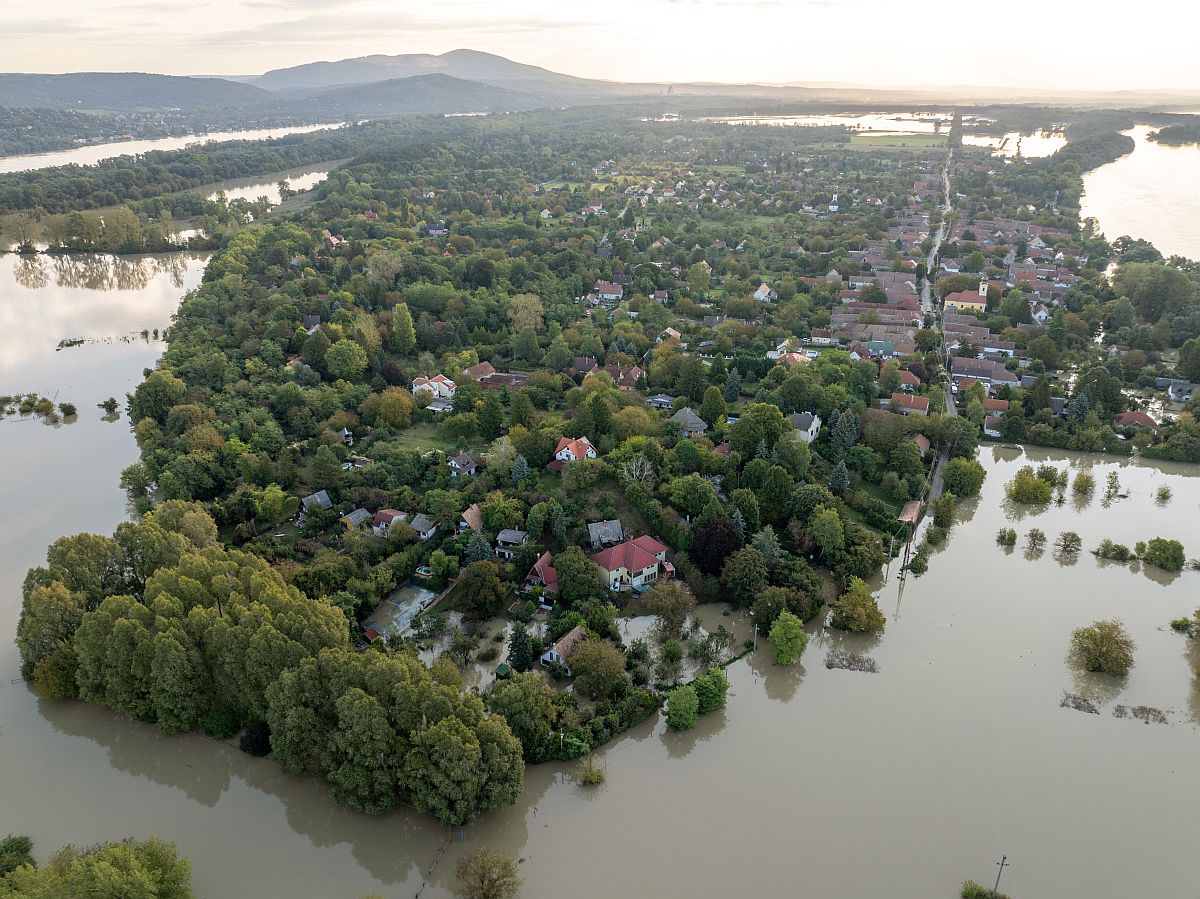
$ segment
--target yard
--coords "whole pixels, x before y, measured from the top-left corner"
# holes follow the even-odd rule
[[[874,149],[887,148],[920,149],[940,148],[946,146],[947,140],[946,135],[928,134],[884,134],[872,135],[856,134],[851,136],[849,145],[850,149]]]
[[[439,435],[436,424],[427,422],[418,422],[388,439],[412,446],[423,451],[437,450],[450,454],[457,453],[460,448],[457,441],[447,439]],[[484,443],[479,445],[466,447],[464,451],[469,453],[481,451],[487,447]]]

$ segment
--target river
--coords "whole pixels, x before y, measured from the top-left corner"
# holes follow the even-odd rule
[[[110,142],[77,147],[72,149],[38,154],[0,157],[0,174],[48,168],[72,164],[93,165],[105,159],[142,154],[155,150],[176,150],[196,144],[240,140],[259,140],[344,127],[342,123],[323,124],[216,132],[152,139]]]
[[[1147,239],[1166,256],[1177,255],[1200,260],[1200,145],[1171,146],[1147,140],[1154,128],[1140,125],[1127,132],[1137,143],[1132,153],[1085,174],[1081,216],[1097,218],[1102,231],[1110,241],[1124,235]]]
[[[22,575],[56,536],[86,530],[108,534],[126,513],[117,473],[137,456],[126,419],[104,422],[94,404],[132,389],[163,347],[137,335],[166,324],[179,296],[201,277],[202,257],[0,259],[0,393],[35,390],[77,403],[80,420],[53,428],[34,421],[0,423],[0,459],[6,471],[0,542],[0,749],[7,775],[0,780],[0,832],[29,832],[41,859],[58,846],[155,833],[174,841],[192,861],[198,896],[413,897],[447,838],[451,848],[434,868],[422,899],[449,899],[457,853],[483,844],[521,857],[525,899],[606,897],[620,892],[676,898],[769,895],[949,897],[963,878],[990,881],[1002,852],[1012,862],[1003,885],[1016,896],[1190,895],[1194,890],[1195,809],[1200,805],[1200,699],[1182,639],[1166,623],[1200,603],[1196,572],[1175,577],[1097,562],[1086,552],[1073,566],[999,549],[993,536],[1000,526],[1078,531],[1088,549],[1107,536],[1129,544],[1156,535],[1177,537],[1197,556],[1200,468],[988,446],[980,452],[990,476],[924,577],[901,586],[895,576],[878,591],[888,628],[877,640],[817,629],[801,666],[777,668],[767,648],[732,666],[730,706],[682,735],[649,721],[602,751],[608,782],[594,791],[577,786],[564,765],[533,766],[521,802],[457,832],[405,812],[374,819],[340,809],[315,782],[287,777],[272,763],[200,736],[170,737],[82,703],[41,703],[19,681],[14,634]],[[1099,500],[1032,513],[1006,508],[1002,486],[1025,460],[1092,466],[1099,484],[1114,470],[1130,496],[1105,509]],[[1137,664],[1124,686],[1078,677],[1064,659],[1070,630],[1101,617],[1122,617],[1138,644]],[[872,655],[878,675],[825,669],[826,651],[842,646]],[[1169,713],[1169,725],[1148,725],[1112,716],[1114,703],[1153,705]],[[1104,706],[1098,717],[1058,707],[1063,690],[1089,692]],[[63,336],[101,340],[55,352]],[[1162,483],[1175,492],[1165,509],[1152,496]]]

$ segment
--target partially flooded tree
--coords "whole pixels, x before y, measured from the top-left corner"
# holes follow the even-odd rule
[[[1085,670],[1123,677],[1134,666],[1133,655],[1135,643],[1118,620],[1100,620],[1090,626],[1077,629],[1073,632],[1071,640],[1071,658]]]
[[[473,853],[463,856],[456,864],[456,877],[458,884],[458,894],[466,899],[511,899],[518,894],[522,882],[517,871],[516,862],[507,854],[482,847]]]

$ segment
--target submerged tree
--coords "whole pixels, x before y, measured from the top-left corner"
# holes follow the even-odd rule
[[[1074,661],[1088,671],[1099,672],[1115,676],[1124,676],[1134,666],[1133,655],[1135,643],[1118,620],[1100,620],[1089,626],[1076,629],[1071,636],[1071,654]]]

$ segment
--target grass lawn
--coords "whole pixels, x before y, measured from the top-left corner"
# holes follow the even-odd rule
[[[898,515],[904,505],[893,498],[879,485],[862,479],[856,486],[861,489],[866,493],[880,500],[895,509]]]
[[[418,422],[389,439],[415,447],[424,451],[439,450],[448,453],[456,453],[459,449],[457,441],[449,440],[440,436],[434,423]],[[479,451],[487,447],[482,444],[476,446],[467,446],[467,453]]]
[[[946,146],[947,140],[946,135],[929,134],[885,135],[864,135],[856,134],[851,136],[849,147],[876,149],[883,148],[926,149]]]

